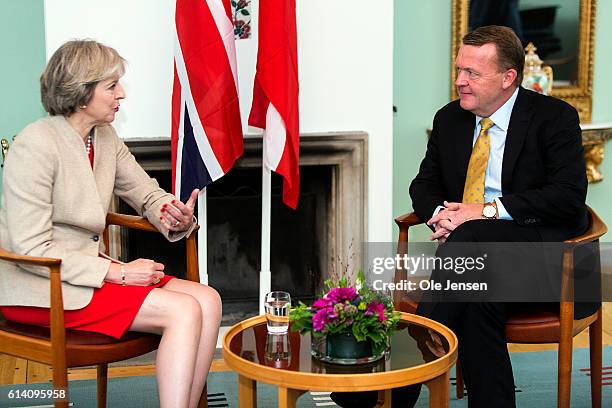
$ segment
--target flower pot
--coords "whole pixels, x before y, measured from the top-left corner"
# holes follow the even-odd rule
[[[373,348],[371,342],[367,341],[362,342],[358,342],[351,333],[336,333],[321,337],[312,339],[311,354],[316,358],[322,361],[329,363],[345,365],[352,365],[370,363],[378,360],[385,355],[386,349],[377,354],[373,354]]]
[[[372,356],[372,344],[368,341],[358,342],[351,333],[334,333],[336,334],[327,335],[326,339],[327,345],[327,353],[331,358],[350,359],[357,359]]]

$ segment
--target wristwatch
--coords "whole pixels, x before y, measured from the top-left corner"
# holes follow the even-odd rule
[[[496,202],[491,202],[489,203],[485,203],[482,212],[482,217],[488,219],[498,219],[499,216],[498,213]]]

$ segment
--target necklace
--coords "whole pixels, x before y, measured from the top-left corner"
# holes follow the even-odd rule
[[[88,136],[86,142],[86,152],[88,156],[90,155],[92,147],[92,138],[91,134],[89,135]]]

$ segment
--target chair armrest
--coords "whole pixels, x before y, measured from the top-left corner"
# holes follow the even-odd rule
[[[587,207],[590,217],[590,222],[589,227],[586,232],[579,236],[574,238],[569,239],[563,242],[566,244],[573,245],[577,245],[581,244],[595,241],[605,234],[607,233],[608,229],[604,222],[600,219],[598,215],[589,207]]]
[[[413,212],[396,217],[395,221],[399,228],[399,233],[397,247],[397,254],[402,256],[408,253],[408,231],[409,227],[418,225],[422,223],[418,216]],[[394,277],[394,282],[399,282],[407,278],[406,271],[401,268],[397,268]],[[394,302],[399,309],[400,302],[400,291],[394,291]]]
[[[0,259],[11,262],[31,265],[35,265],[48,267],[57,266],[59,267],[61,263],[61,259],[53,258],[40,257],[36,257],[20,255],[10,252],[0,248]]]
[[[581,235],[564,241],[565,246],[563,254],[563,261],[561,283],[560,322],[561,322],[560,335],[562,337],[571,338],[574,318],[574,266],[573,251],[576,246],[596,241],[608,231],[607,226],[591,208],[587,206],[588,213],[590,218],[589,223],[589,228]]]
[[[143,231],[154,232],[159,232],[158,229],[145,218],[138,216],[121,214],[109,212],[106,218],[106,222],[107,226],[111,225],[115,225]],[[199,229],[199,225],[195,225],[193,232],[186,239],[186,257],[187,263],[186,278],[191,281],[199,282],[200,278],[199,277],[197,257],[197,250],[195,236],[197,235],[193,233]],[[104,233],[104,241],[107,251],[109,247],[108,238],[108,229],[106,229]]]
[[[412,212],[397,217],[395,220],[396,224],[402,229],[402,228],[406,229],[412,226],[418,225],[422,223],[423,223],[416,214],[417,213]]]
[[[121,214],[109,212],[106,218],[106,222],[107,226],[112,225],[123,226],[128,228],[152,232],[159,232],[158,229],[145,218],[140,216]],[[199,229],[199,225],[196,225],[194,231],[197,231]]]
[[[39,266],[48,267],[50,271],[50,318],[51,342],[57,346],[54,349],[54,358],[64,359],[65,366],[65,354],[63,357],[56,354],[55,350],[65,349],[64,311],[60,268],[62,260],[57,258],[35,257],[23,255],[19,255],[0,248],[0,259],[11,262]]]
[[[158,232],[158,229],[145,218],[143,217],[131,215],[121,214],[109,212],[106,217],[106,222],[107,226],[112,225],[123,226],[128,228],[146,231],[154,232]]]

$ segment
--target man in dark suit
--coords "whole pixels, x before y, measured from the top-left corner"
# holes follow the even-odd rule
[[[524,59],[524,52],[520,40],[510,28],[498,26],[479,27],[465,36],[456,59],[457,76],[456,85],[460,99],[449,103],[436,113],[426,155],[410,188],[414,211],[433,229],[431,239],[447,243],[440,246],[437,255],[451,253],[452,243],[462,243],[468,251],[481,243],[496,242],[558,242],[580,234],[587,229],[588,219],[585,203],[587,186],[578,115],[575,109],[563,101],[526,90],[521,87]],[[515,407],[513,375],[504,333],[509,310],[518,304],[487,299],[483,301],[449,301],[444,293],[419,304],[417,313],[441,322],[454,330],[459,339],[459,356],[467,387],[470,407]],[[414,403],[420,386],[393,390],[393,404],[404,407]],[[335,398],[344,407],[367,406],[372,403],[362,394],[361,405]],[[486,271],[493,273],[505,261],[492,259]],[[452,271],[443,276],[451,279],[458,274]]]
[[[465,35],[456,60],[457,76],[456,85],[460,99],[450,103],[437,112],[425,157],[410,188],[414,211],[433,229],[432,239],[451,242],[548,242],[563,241],[586,231],[588,220],[585,203],[587,184],[578,115],[575,109],[563,101],[520,88],[525,57],[521,42],[508,27],[486,26]],[[505,340],[504,329],[511,303],[493,302],[439,303],[420,303],[418,313],[445,323],[457,332],[460,343],[460,359],[469,394],[470,406],[510,407],[515,405],[513,375]],[[483,136],[487,138],[483,165],[479,168],[475,154]],[[467,197],[469,191],[476,191],[476,198]],[[491,127],[483,133],[484,121]]]

